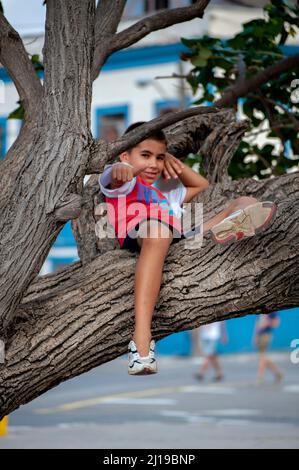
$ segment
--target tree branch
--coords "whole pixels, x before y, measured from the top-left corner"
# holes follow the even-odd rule
[[[250,92],[256,89],[268,81],[291,69],[298,67],[299,63],[299,53],[298,53],[280,61],[270,66],[252,78],[245,80],[230,88],[229,90],[225,91],[222,97],[213,104],[218,107],[223,107],[230,106],[236,102],[238,98],[246,95]]]
[[[152,32],[177,24],[197,18],[202,18],[205,10],[210,1],[211,0],[199,0],[192,6],[166,10],[164,10],[154,15],[144,18],[136,23],[132,26],[124,30],[113,36],[109,42],[105,44],[104,52],[100,51],[100,45],[97,45],[96,57],[94,62],[93,75],[92,73],[93,79],[97,77],[100,71],[100,69],[111,54],[119,50],[126,48],[140,40]]]
[[[115,33],[121,19],[127,0],[113,0],[115,1],[107,0],[99,0],[96,10],[95,23],[95,44],[98,45],[99,41],[102,36],[107,36]]]
[[[245,120],[238,122],[232,122],[229,124],[222,123],[213,130],[207,137],[200,150],[200,152],[203,156],[203,167],[204,173],[210,184],[223,182],[229,178],[228,173],[228,168],[232,158],[236,150],[239,146],[241,140],[249,125],[249,121]]]
[[[116,32],[124,10],[126,4],[126,0],[100,0],[97,6],[95,21],[95,49],[93,62],[92,75],[93,80],[98,76],[101,66],[105,61],[107,57],[107,51],[109,48],[109,44]]]
[[[284,105],[274,100],[267,97],[263,97],[266,101],[274,106],[278,107],[283,110],[285,114],[286,114],[293,125],[295,129],[295,130],[299,132],[299,121],[289,109]]]
[[[106,163],[110,161],[120,153],[133,146],[150,135],[153,130],[161,129],[193,116],[213,114],[217,114],[220,110],[215,107],[194,107],[185,110],[167,114],[156,118],[138,127],[114,142],[108,143],[101,139],[94,141],[91,151],[89,164],[86,172],[87,174],[96,173],[101,173]]]
[[[132,293],[134,281],[135,255],[123,250],[114,250],[100,256],[84,267],[77,263],[55,274],[41,277],[31,285],[18,310],[19,321],[10,332],[10,338],[6,345],[6,363],[0,366],[0,418],[65,380],[76,376],[125,353],[133,328],[134,313]],[[293,222],[299,217],[299,173],[261,181],[242,180],[209,187],[204,193],[207,203],[205,214],[218,211],[234,196],[247,194],[277,201],[278,209],[276,218],[269,228],[261,234],[227,247],[216,245],[210,240],[205,239],[202,248],[187,250],[183,241],[171,247],[163,271],[162,283],[153,323],[153,337],[158,339],[177,331],[192,329],[206,323],[250,314],[263,313],[299,306],[298,246],[299,226]],[[188,282],[186,285],[186,269],[188,265]]]
[[[33,119],[36,115],[41,103],[43,87],[35,72],[34,67],[28,56],[21,38],[15,29],[10,24],[2,13],[0,11],[0,60],[2,64],[7,70],[13,81],[25,110],[25,117],[26,121]]]

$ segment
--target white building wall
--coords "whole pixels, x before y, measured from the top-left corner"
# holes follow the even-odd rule
[[[149,120],[155,117],[155,103],[159,101],[179,100],[178,88],[179,84],[177,79],[159,80],[159,90],[155,85],[155,77],[160,76],[169,76],[178,71],[176,62],[171,62],[166,64],[151,65],[121,70],[103,72],[98,79],[94,82],[92,104],[92,119],[93,123],[92,130],[93,134],[96,135],[95,118],[96,109],[100,107],[104,107],[129,104],[129,114],[128,118],[129,122],[141,120]],[[149,83],[144,87],[137,86],[140,81]]]

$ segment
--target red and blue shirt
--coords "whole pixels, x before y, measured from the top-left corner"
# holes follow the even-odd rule
[[[108,165],[99,179],[100,188],[105,197],[105,201],[107,205],[108,220],[113,227],[121,248],[128,233],[134,229],[142,220],[150,218],[161,220],[168,225],[172,226],[179,236],[182,232],[181,214],[185,211],[181,206],[185,197],[186,191],[186,187],[179,181],[165,181],[161,178],[151,185],[145,181],[138,175],[130,181],[123,184],[120,188],[114,189],[109,189],[106,187],[111,181],[111,177],[112,165]],[[162,192],[159,188],[164,189]]]

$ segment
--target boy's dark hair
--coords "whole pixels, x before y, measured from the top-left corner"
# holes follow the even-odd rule
[[[165,133],[161,130],[156,130],[152,132],[145,138],[156,140],[160,142],[164,142],[167,146],[167,141]],[[125,131],[124,134],[126,134],[136,128],[146,123],[145,121],[139,121],[141,122],[136,122],[131,124]]]

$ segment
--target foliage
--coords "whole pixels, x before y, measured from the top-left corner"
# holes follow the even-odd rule
[[[223,39],[207,36],[194,39],[182,39],[183,44],[190,50],[182,54],[182,60],[190,61],[193,67],[187,78],[194,94],[202,93],[201,98],[196,100],[193,104],[213,103],[227,90],[240,80],[249,80],[254,76],[285,57],[288,48],[285,44],[288,38],[296,35],[299,24],[299,8],[286,0],[273,0],[264,9],[264,18],[252,20],[244,24],[241,32],[229,39]],[[239,100],[239,106],[242,110],[243,116],[250,119],[251,127],[234,156],[229,169],[230,175],[234,178],[242,178],[255,176],[262,178],[271,175],[279,175],[285,173],[298,164],[299,144],[298,136],[299,124],[299,99],[298,95],[299,81],[295,70],[290,70],[263,84],[257,91]]]

